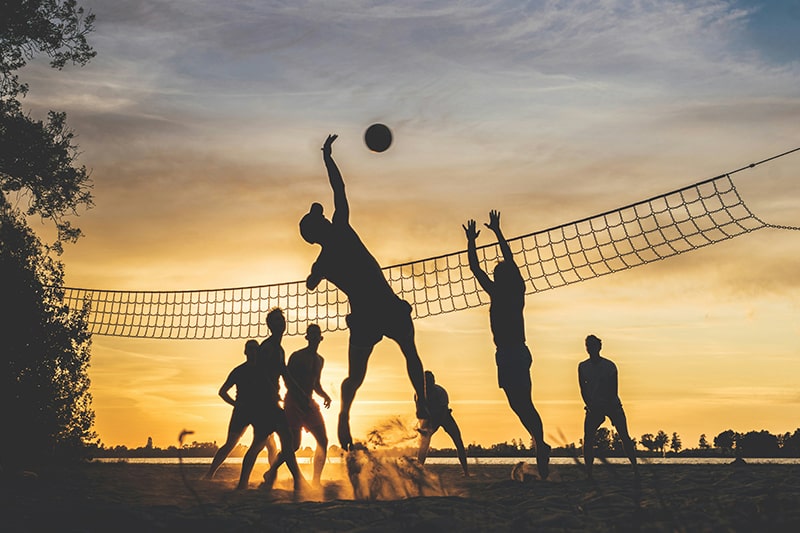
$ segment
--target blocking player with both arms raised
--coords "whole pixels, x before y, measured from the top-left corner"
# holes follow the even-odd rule
[[[479,234],[475,220],[469,220],[464,227],[468,245],[468,257],[470,268],[480,285],[490,295],[490,326],[496,348],[495,358],[497,367],[498,384],[504,391],[510,406],[530,435],[536,446],[537,467],[541,478],[546,479],[549,474],[550,447],[544,440],[543,423],[531,399],[532,385],[530,371],[532,357],[526,341],[523,311],[525,303],[525,288],[524,281],[508,244],[500,228],[500,212],[492,210],[489,214],[489,223],[484,225],[495,233],[503,259],[494,267],[494,281],[481,269],[477,254],[476,241]]]

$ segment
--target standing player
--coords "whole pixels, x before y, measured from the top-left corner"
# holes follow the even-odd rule
[[[584,437],[584,455],[587,477],[591,480],[594,455],[593,444],[597,430],[608,416],[619,435],[626,455],[634,467],[634,471],[638,475],[636,456],[633,442],[629,435],[626,418],[618,392],[618,373],[616,365],[610,360],[601,356],[602,340],[592,334],[585,338],[585,345],[589,358],[579,363],[578,372],[581,395],[585,404]]]
[[[233,406],[233,410],[229,424],[226,442],[218,449],[206,474],[204,479],[212,479],[218,469],[241,438],[248,426],[253,425],[254,431],[263,416],[263,411],[266,401],[261,376],[258,371],[256,361],[259,345],[256,340],[251,339],[246,342],[244,352],[247,360],[233,369],[219,390],[218,395],[227,403]],[[236,386],[236,398],[231,397],[229,391]]]
[[[496,347],[496,359],[499,387],[504,390],[510,406],[531,436],[536,445],[537,466],[541,478],[546,479],[549,473],[549,459],[551,447],[544,441],[542,420],[533,403],[531,396],[532,386],[530,372],[532,357],[526,343],[523,310],[525,303],[525,290],[524,281],[518,267],[514,261],[513,254],[500,228],[500,212],[492,210],[489,215],[490,222],[484,225],[494,232],[504,258],[494,268],[494,282],[479,266],[475,241],[480,233],[474,220],[469,220],[464,228],[468,244],[468,258],[470,267],[480,285],[490,295],[490,325]]]
[[[313,203],[309,211],[301,220],[299,226],[302,237],[310,244],[319,244],[322,248],[306,281],[308,289],[314,290],[324,278],[348,295],[351,313],[346,317],[349,330],[348,376],[341,385],[342,403],[338,424],[338,438],[343,449],[348,450],[353,444],[349,422],[349,413],[356,393],[365,378],[368,360],[376,344],[385,336],[397,342],[406,360],[407,372],[417,396],[417,418],[427,419],[423,366],[416,348],[414,327],[411,317],[411,306],[395,294],[385,278],[379,265],[349,223],[349,206],[342,176],[332,157],[332,145],[338,135],[329,135],[322,148],[323,156],[334,198],[334,213],[330,221],[324,216],[322,204]]]
[[[263,426],[254,431],[253,442],[243,458],[239,489],[247,488],[249,477],[258,455],[265,448],[269,435],[277,432],[281,445],[281,454],[292,474],[296,491],[306,488],[307,485],[298,467],[285,414],[280,405],[280,395],[279,380],[285,370],[285,353],[281,345],[281,341],[286,325],[285,318],[280,308],[275,308],[269,312],[266,319],[271,335],[260,344],[257,354],[257,366],[260,376],[264,397],[262,408],[265,414]]]
[[[327,456],[328,439],[324,422],[318,405],[312,396],[315,391],[323,400],[326,410],[331,404],[331,398],[322,388],[320,380],[324,360],[317,352],[319,345],[323,339],[319,325],[312,324],[307,327],[306,338],[308,346],[291,354],[288,362],[285,377],[287,389],[284,401],[284,407],[295,452],[299,447],[303,427],[313,435],[317,443],[313,463],[313,486],[319,486],[321,482],[321,475]],[[267,486],[274,484],[276,469],[282,462],[282,453],[265,476]]]
[[[426,388],[430,418],[424,421],[419,429],[420,435],[420,447],[418,453],[418,461],[424,465],[432,436],[442,426],[455,445],[464,476],[469,477],[467,458],[460,430],[452,414],[452,409],[449,408],[449,398],[445,389],[436,383],[434,373],[425,370]]]

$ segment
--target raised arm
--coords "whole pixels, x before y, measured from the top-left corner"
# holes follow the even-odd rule
[[[332,217],[333,220],[341,219],[346,222],[349,221],[349,207],[345,191],[344,181],[338,168],[332,157],[332,145],[339,135],[333,134],[328,136],[322,148],[323,158],[328,174],[329,180],[334,196],[334,213]]]
[[[466,225],[462,225],[466,235],[468,246],[467,254],[470,268],[476,278],[483,289],[491,293],[493,287],[493,283],[489,277],[480,267],[477,255],[476,246],[476,241],[480,231],[476,229],[476,221],[471,219]]]
[[[485,226],[493,231],[497,237],[501,252],[504,260],[510,263],[516,264],[514,261],[513,254],[504,236],[500,227],[500,212],[492,209],[489,214],[490,221]]]

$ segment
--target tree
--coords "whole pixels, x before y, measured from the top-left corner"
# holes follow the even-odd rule
[[[789,457],[800,457],[800,428],[797,428],[792,434],[786,433],[782,436],[780,444],[783,455]]]
[[[706,450],[710,448],[711,447],[708,442],[706,436],[703,432],[703,434],[701,434],[699,438],[698,447],[702,450]]]
[[[742,457],[776,457],[779,453],[778,437],[765,430],[760,431],[751,431],[739,436],[736,446]]]
[[[739,434],[730,429],[724,431],[717,435],[714,439],[714,446],[722,449],[722,450],[730,452],[733,448],[739,435]]]
[[[4,319],[0,321],[0,336],[3,340],[0,379],[1,406],[5,436],[0,442],[2,449],[0,460],[16,463],[47,456],[71,454],[81,449],[84,443],[95,436],[90,429],[94,420],[89,389],[88,369],[91,339],[87,324],[88,309],[73,313],[63,303],[63,270],[60,263],[47,256],[43,245],[28,227],[20,213],[12,208],[0,198],[0,290]]]
[[[680,438],[677,432],[673,432],[670,444],[670,449],[677,454],[680,450],[682,447],[682,443]]]
[[[642,435],[640,441],[641,444],[650,451],[653,451],[657,449],[657,446],[654,439],[654,435],[648,433]]]
[[[665,447],[669,441],[669,437],[663,430],[659,430],[658,434],[654,438],[655,449],[657,449],[663,456],[665,452]]]
[[[0,301],[2,350],[0,354],[0,415],[3,421],[5,437],[0,444],[1,460],[18,467],[46,456],[70,454],[82,450],[86,440],[95,436],[91,431],[94,417],[87,373],[91,340],[87,323],[87,309],[71,311],[63,304],[63,266],[56,258],[63,249],[63,243],[76,241],[81,232],[67,218],[92,204],[90,176],[85,167],[77,164],[78,151],[64,113],[50,111],[46,121],[37,121],[24,112],[20,101],[28,91],[28,86],[20,81],[16,72],[38,54],[49,56],[52,67],[59,69],[71,62],[82,66],[96,54],[86,42],[86,34],[91,31],[94,17],[78,7],[75,0],[0,0],[0,182]],[[55,242],[45,246],[28,226],[28,217],[37,216],[53,223],[58,231]]]
[[[28,86],[20,81],[16,72],[38,53],[50,56],[52,67],[60,69],[68,62],[84,65],[96,54],[86,42],[86,34],[93,29],[94,16],[77,7],[75,0],[6,0],[1,4],[3,16],[0,20],[0,195],[22,194],[27,202],[25,216],[37,215],[52,221],[58,230],[58,239],[55,246],[59,251],[62,242],[72,242],[80,236],[80,230],[73,227],[65,217],[76,212],[80,206],[90,207],[92,203],[89,175],[85,167],[76,165],[77,148],[73,143],[74,134],[66,127],[66,114],[49,111],[47,122],[36,121],[23,111],[20,99],[28,92]]]
[[[611,433],[606,427],[600,427],[595,434],[594,443],[594,447],[598,456],[604,456],[608,455],[608,452],[612,450],[612,438]]]

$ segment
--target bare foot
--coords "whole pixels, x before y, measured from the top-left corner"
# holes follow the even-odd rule
[[[350,451],[353,446],[353,441],[351,436],[348,416],[344,413],[339,414],[338,432],[338,436],[341,448],[346,451]]]
[[[541,446],[537,446],[537,468],[541,479],[544,480],[548,478],[549,472],[549,464],[551,448],[548,444],[544,444]]]

